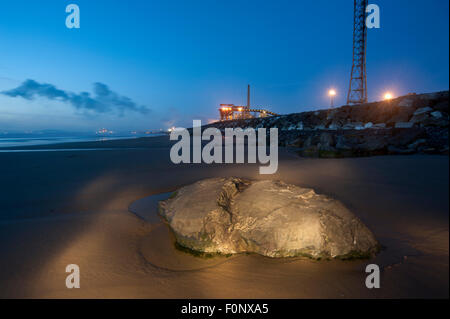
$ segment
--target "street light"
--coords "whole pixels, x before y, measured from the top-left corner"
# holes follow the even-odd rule
[[[330,89],[328,93],[329,97],[330,95],[330,100],[331,108],[333,108],[334,104],[334,98],[336,95],[337,94],[335,90],[334,89]]]
[[[384,100],[390,100],[394,97],[393,96],[390,92],[386,92],[384,95]]]

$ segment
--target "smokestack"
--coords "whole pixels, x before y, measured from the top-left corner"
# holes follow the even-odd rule
[[[247,100],[247,107],[249,110],[250,106],[250,85],[248,85]]]

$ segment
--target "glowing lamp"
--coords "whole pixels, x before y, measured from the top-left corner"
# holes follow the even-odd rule
[[[384,100],[391,100],[393,97],[393,95],[389,92],[388,92],[384,94]]]

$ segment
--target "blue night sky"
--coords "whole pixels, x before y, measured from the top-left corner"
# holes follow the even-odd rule
[[[327,90],[333,86],[337,91],[336,105],[345,104],[352,59],[353,0],[278,1],[211,1],[142,1],[64,0],[46,1],[0,0],[0,91],[11,94],[0,94],[0,131],[52,129],[91,131],[103,127],[115,130],[134,130],[167,128],[172,125],[191,126],[193,119],[209,120],[218,118],[219,103],[245,104],[247,83],[252,84],[252,105],[265,107],[278,113],[290,113],[323,108],[329,105]],[[373,0],[381,8],[381,29],[369,29],[367,63],[369,100],[379,100],[387,89],[395,95],[445,90],[449,89],[449,2],[445,0]],[[80,5],[81,29],[67,29],[65,6],[71,3]],[[44,88],[46,95],[33,94]]]

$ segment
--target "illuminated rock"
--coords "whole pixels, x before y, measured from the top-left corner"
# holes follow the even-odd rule
[[[326,258],[369,257],[377,251],[379,245],[370,230],[354,215],[338,201],[323,195],[316,194],[313,190],[275,181],[251,181],[234,178],[214,178],[200,181],[177,190],[168,200],[160,202],[160,213],[167,221],[174,233],[178,244],[186,248],[200,252],[229,254],[251,252],[271,257],[308,256],[314,258]]]

